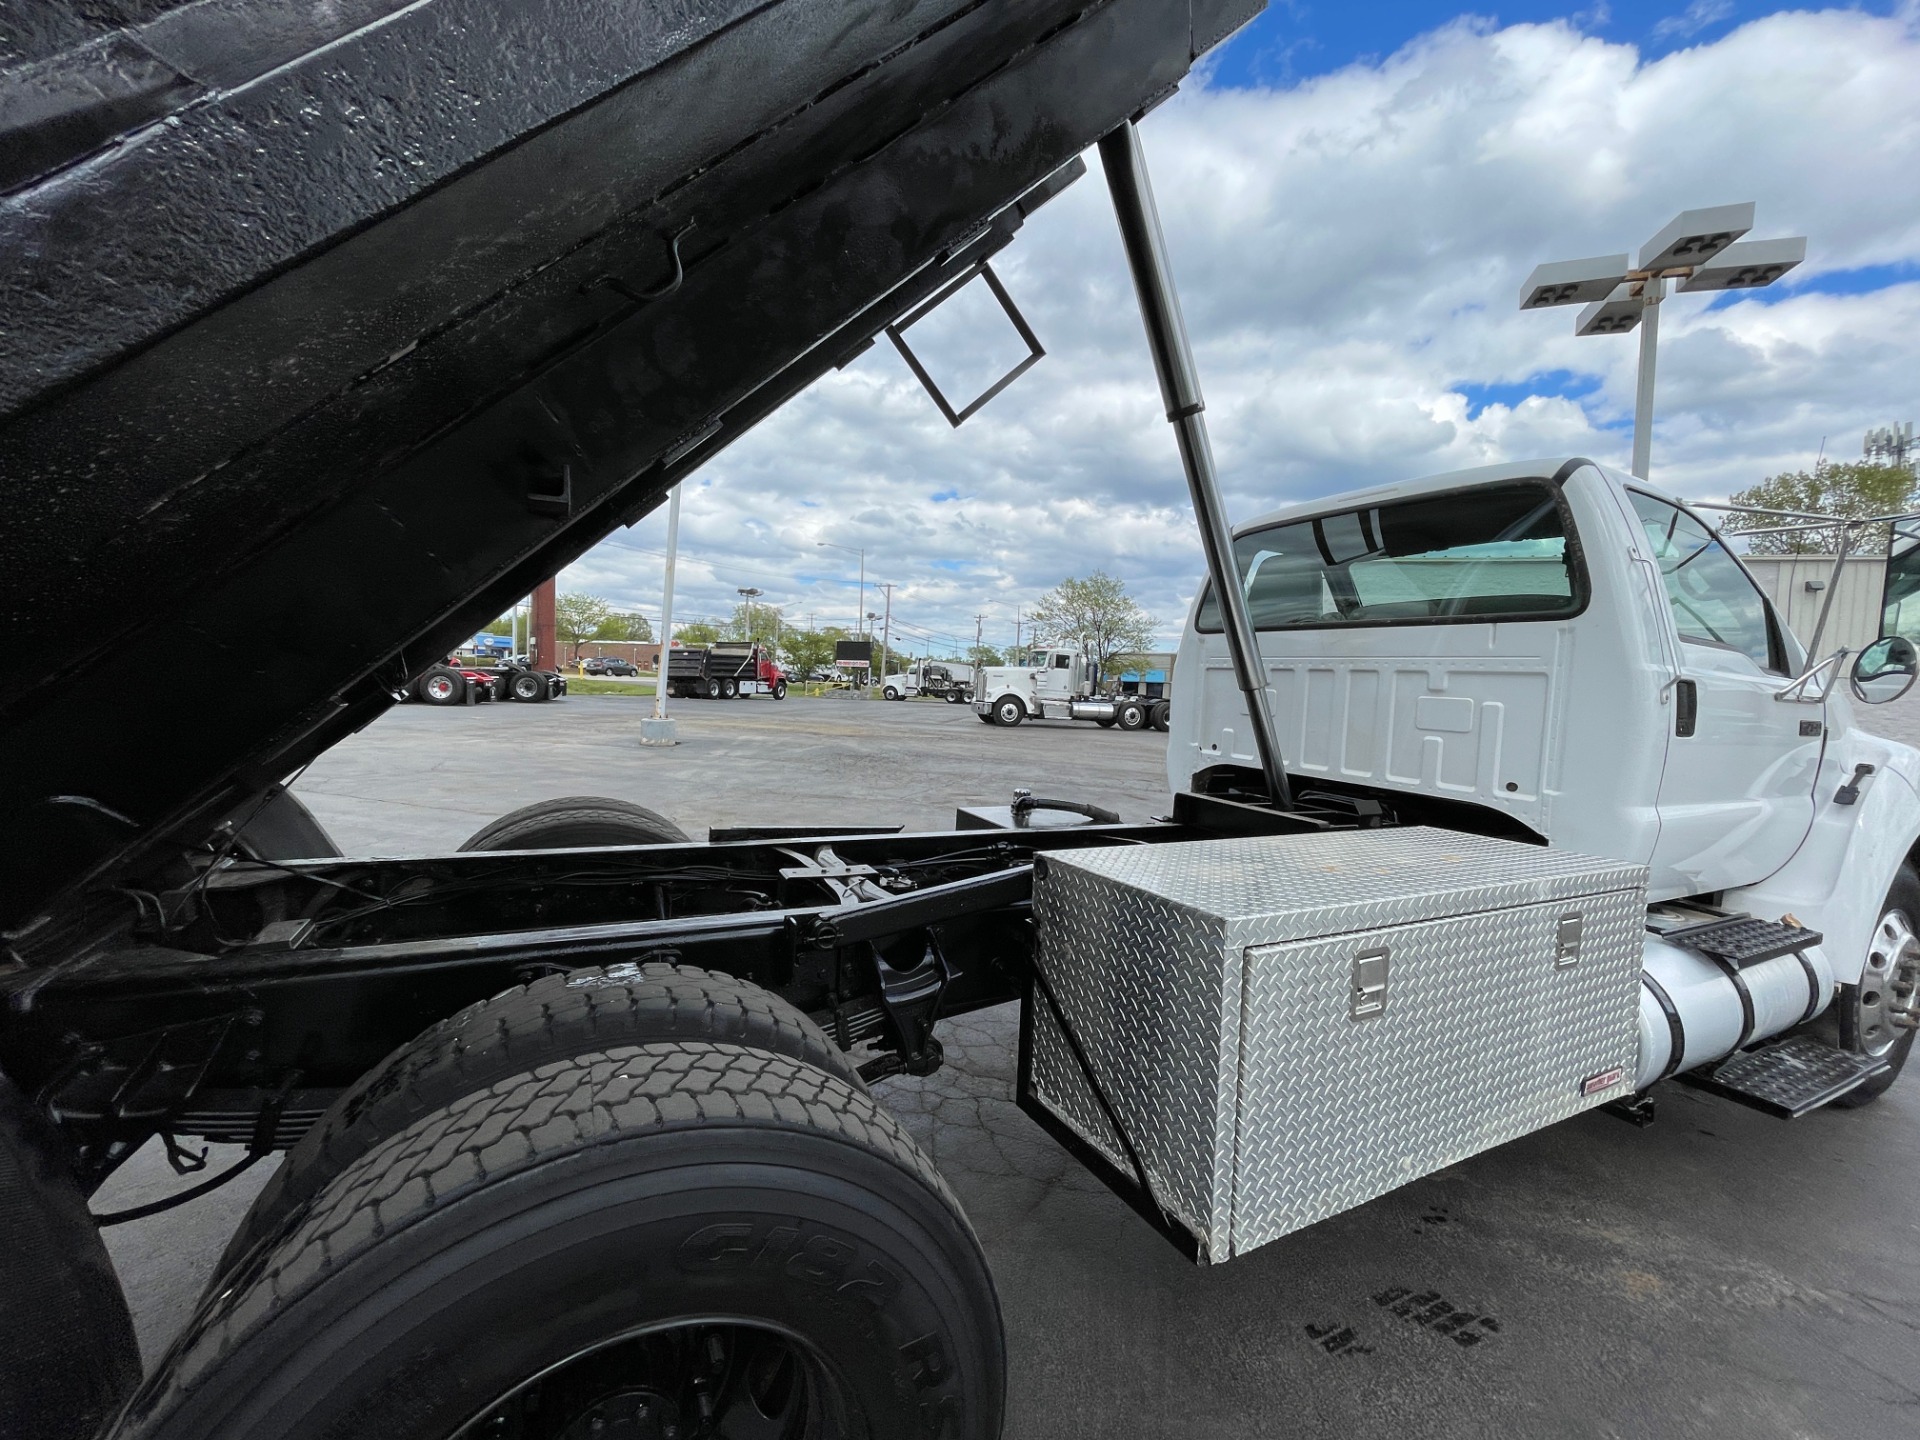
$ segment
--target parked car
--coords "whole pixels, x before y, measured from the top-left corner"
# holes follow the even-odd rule
[[[609,676],[622,677],[637,677],[640,673],[639,667],[626,659],[608,658],[601,662],[602,667],[599,673]]]

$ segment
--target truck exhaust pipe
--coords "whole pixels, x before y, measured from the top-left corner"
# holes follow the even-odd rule
[[[1180,311],[1137,128],[1131,120],[1101,137],[1099,149],[1169,422],[1174,427],[1206,557],[1209,578],[1221,600],[1225,633],[1239,688],[1245,696],[1270,800],[1277,809],[1292,811],[1294,805],[1275,722],[1273,693],[1265,682],[1255,634],[1233,560],[1231,536],[1217,482],[1196,368]]]

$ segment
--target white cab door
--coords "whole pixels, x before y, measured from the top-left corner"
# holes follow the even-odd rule
[[[1787,861],[1803,842],[1813,818],[1813,789],[1825,740],[1824,706],[1776,700],[1774,696],[1791,678],[1783,632],[1760,591],[1732,555],[1698,518],[1661,498],[1631,489],[1627,494],[1666,592],[1679,655],[1665,765],[1659,789],[1659,835],[1652,863],[1654,890],[1701,894],[1759,882]]]

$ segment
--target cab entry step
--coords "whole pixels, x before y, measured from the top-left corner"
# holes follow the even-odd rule
[[[1821,932],[1741,915],[1737,915],[1700,924],[1661,930],[1663,938],[1696,950],[1737,969],[1760,964],[1822,943]]]
[[[1885,1060],[1836,1049],[1813,1036],[1801,1035],[1752,1051],[1738,1053],[1717,1066],[1676,1077],[1683,1082],[1783,1119],[1794,1119],[1842,1097],[1886,1069]]]

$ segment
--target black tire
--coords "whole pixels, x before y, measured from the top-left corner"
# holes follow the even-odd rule
[[[771,693],[774,699],[782,700],[786,697],[788,688],[786,680],[782,679],[774,682]]]
[[[460,851],[494,851],[674,843],[691,843],[691,838],[672,821],[641,805],[605,797],[575,796],[536,802],[493,820],[458,847]]]
[[[433,667],[414,681],[414,693],[421,702],[436,706],[450,706],[463,704],[465,700],[466,678],[457,671],[444,667]]]
[[[56,1129],[4,1077],[0,1081],[0,1282],[0,1434],[25,1440],[78,1440],[92,1436],[140,1381],[141,1364],[128,1307],[84,1196],[65,1163]]]
[[[894,687],[889,686],[884,688],[883,693],[883,699],[889,701],[895,701],[902,698],[898,690]]]
[[[856,1064],[801,1012],[764,988],[719,973],[657,961],[554,974],[465,1008],[404,1045],[350,1087],[291,1151],[254,1203],[226,1248],[218,1273],[224,1273],[363,1155],[426,1115],[512,1075],[618,1046],[683,1040],[727,1043],[790,1057],[864,1090]]]
[[[1917,1031],[1904,1031],[1884,1053],[1889,1069],[1831,1103],[1838,1108],[1857,1108],[1870,1103],[1890,1089],[1904,1069],[1914,1049]],[[1863,973],[1861,986],[1844,986],[1835,1006],[1841,1048],[1866,1053],[1870,1044],[1862,1034],[1857,1012],[1857,1002],[1861,989],[1874,982],[1869,970]],[[1910,928],[1920,932],[1920,879],[1911,865],[1901,865],[1881,909],[1883,917],[1892,910],[1903,914]]]
[[[514,671],[507,680],[506,695],[517,702],[536,702],[547,699],[547,686],[545,678],[529,671]]]
[[[1153,705],[1150,716],[1150,725],[1156,730],[1164,733],[1170,730],[1170,706],[1168,702],[1163,701]]]
[[[1148,722],[1148,711],[1145,705],[1136,701],[1122,702],[1116,712],[1116,726],[1123,731],[1137,731],[1145,728]]]
[[[721,681],[721,698],[728,699],[738,698],[740,692],[740,685],[736,679],[729,678]]]
[[[972,1229],[930,1163],[893,1118],[858,1090],[795,1060],[735,1046],[675,1043],[625,1048],[515,1075],[426,1116],[335,1178],[290,1231],[254,1255],[201,1308],[112,1432],[118,1440],[323,1440],[442,1440],[485,1415],[540,1375],[536,1436],[588,1433],[587,1402],[634,1374],[594,1377],[594,1388],[568,1392],[565,1377],[545,1373],[610,1340],[673,1326],[685,1340],[665,1357],[662,1391],[692,1407],[694,1370],[710,1354],[720,1433],[734,1434],[749,1335],[777,1331],[803,1357],[763,1406],[781,1412],[829,1387],[851,1412],[848,1431],[877,1438],[938,1433],[956,1440],[988,1440],[1001,1432],[1005,1347],[992,1280]]]
[[[1104,718],[1096,718],[1095,723],[1102,728],[1113,728],[1117,722],[1116,718],[1111,716]]]
[[[1006,696],[994,702],[991,713],[995,723],[1007,727],[1018,726],[1027,716],[1025,705],[1016,697]]]
[[[702,698],[711,699],[718,699],[721,693],[721,686],[717,680],[709,678],[704,683]]]

